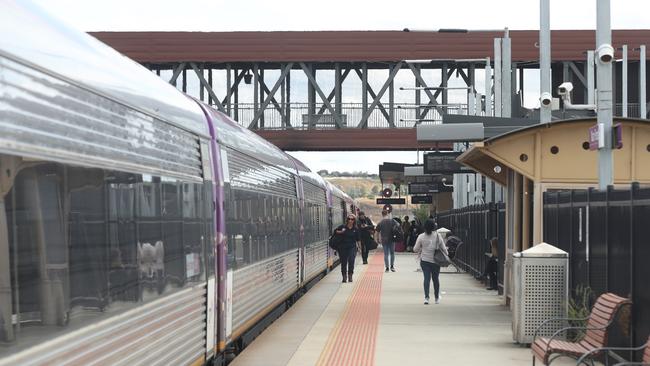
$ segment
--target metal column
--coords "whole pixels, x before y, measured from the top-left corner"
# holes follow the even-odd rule
[[[416,114],[415,112],[416,118],[420,115],[420,108],[419,108],[421,104],[421,90],[417,88],[421,87],[420,82],[419,84],[419,80],[416,76],[415,81],[415,88],[416,88],[415,92],[415,96]],[[419,64],[415,66],[417,75],[421,76],[421,64],[420,66]]]
[[[613,164],[612,143],[611,139],[612,133],[612,120],[613,116],[612,109],[612,62],[603,62],[600,53],[598,56],[597,81],[598,89],[597,93],[598,101],[598,108],[597,121],[600,127],[604,128],[604,148],[599,150],[599,190],[606,190],[609,185],[613,184]],[[597,5],[597,25],[596,48],[606,45],[611,45],[610,3],[610,0],[598,0]]]
[[[494,39],[494,97],[495,102],[494,108],[496,117],[501,117],[502,115],[502,75],[501,52],[501,39],[497,38],[498,39]]]
[[[501,117],[511,117],[512,113],[512,73],[511,50],[511,40],[507,34],[502,40],[502,84],[502,110]]]
[[[315,105],[316,95],[315,87],[310,83],[308,83],[308,111],[309,123],[310,129],[315,122],[316,109]],[[315,80],[316,78],[316,71],[314,65],[309,65],[309,71]]]
[[[365,62],[362,67],[362,75],[361,79],[362,87],[362,115],[365,115],[367,111],[368,107],[368,91],[367,87],[368,77],[368,72],[367,65]]]
[[[587,51],[587,103],[593,105],[595,104],[595,86],[594,65],[595,67],[594,60],[595,62],[594,55],[594,51]]]
[[[448,89],[447,91],[448,83],[448,67],[447,63],[443,63],[441,71],[441,79],[442,89],[442,101],[444,114],[447,114],[448,98]]]
[[[253,70],[253,78],[254,90],[253,95],[254,99],[253,104],[254,102],[253,110],[254,108],[254,115],[258,115],[259,97],[259,80],[258,65],[254,63]]]
[[[640,86],[639,94],[640,118],[647,119],[646,112],[646,46],[641,44],[640,49],[640,64],[639,75],[640,79],[639,88]]]
[[[492,71],[490,63],[490,59],[489,56],[486,60],[485,73],[485,116],[492,116],[492,90],[491,86],[492,82]]]
[[[551,94],[551,48],[550,25],[550,0],[540,0],[540,38],[539,42],[540,58],[540,96]],[[540,108],[540,123],[546,123],[551,121],[552,110],[551,105],[545,106],[541,103]]]
[[[285,126],[291,127],[291,79],[290,74],[291,76],[291,72],[290,70],[287,74],[285,82],[286,83],[286,87],[285,92],[286,92],[286,96],[285,101],[286,99],[285,112]]]
[[[395,121],[394,114],[395,114],[394,107],[394,78],[390,80],[389,89],[389,125],[395,126],[394,125]],[[389,75],[393,73],[392,72],[394,67],[393,65],[389,66]]]
[[[622,108],[622,112],[621,117],[628,117],[628,60],[627,53],[628,49],[627,45],[623,45],[622,48]]]
[[[335,92],[335,111],[338,116],[342,116],[342,87],[341,68],[340,63],[335,63],[335,87],[334,85]]]

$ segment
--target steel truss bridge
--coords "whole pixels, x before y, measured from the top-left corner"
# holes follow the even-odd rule
[[[520,107],[526,80],[524,69],[538,69],[538,31],[518,31],[502,32],[445,30],[436,32],[99,32],[91,34],[164,78],[181,90],[212,105],[285,150],[383,150],[448,149],[452,145],[439,143],[417,143],[414,126],[425,123],[440,123],[443,115],[456,114],[521,117]],[[553,31],[552,36],[552,90],[564,81],[572,81],[575,86],[573,97],[574,103],[587,103],[589,84],[587,50],[594,49],[595,31]],[[619,115],[638,116],[645,101],[639,79],[646,61],[639,47],[650,38],[650,30],[612,31],[615,49],[628,45],[625,79],[622,65],[616,68],[615,81]],[[346,82],[361,83],[353,95],[343,89]],[[453,88],[465,93],[463,97],[450,98]],[[396,88],[397,75],[401,86],[407,77],[411,86]],[[407,103],[402,96],[407,94],[411,98]],[[623,89],[628,92],[623,102]]]

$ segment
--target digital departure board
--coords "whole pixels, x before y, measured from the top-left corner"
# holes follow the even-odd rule
[[[472,170],[455,161],[455,160],[462,152],[431,152],[424,155],[424,174],[442,174],[465,173],[473,172]]]
[[[386,204],[405,204],[406,202],[405,198],[377,198],[376,201],[377,204],[385,205]]]
[[[412,196],[411,199],[411,203],[414,204],[432,204],[433,202],[433,197],[429,195],[425,196]]]
[[[408,188],[408,193],[411,195],[424,194],[446,192],[453,192],[453,186],[446,186],[438,182],[432,183],[409,183]]]

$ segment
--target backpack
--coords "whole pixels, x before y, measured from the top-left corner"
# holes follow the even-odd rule
[[[403,242],[404,240],[404,233],[400,225],[396,222],[394,222],[391,233],[393,242]]]

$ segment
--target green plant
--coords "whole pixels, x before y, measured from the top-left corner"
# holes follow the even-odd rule
[[[584,319],[586,320],[573,320],[569,321],[569,326],[581,327],[585,327],[587,323],[586,318],[590,315],[590,306],[592,299],[593,292],[590,287],[579,284],[576,288],[568,303],[568,317],[575,319]],[[569,341],[577,341],[583,338],[584,334],[584,330],[575,330],[566,335]]]
[[[418,218],[421,223],[424,223],[428,218],[430,214],[430,205],[426,204],[421,204],[420,206],[415,209],[413,209],[413,215]]]

